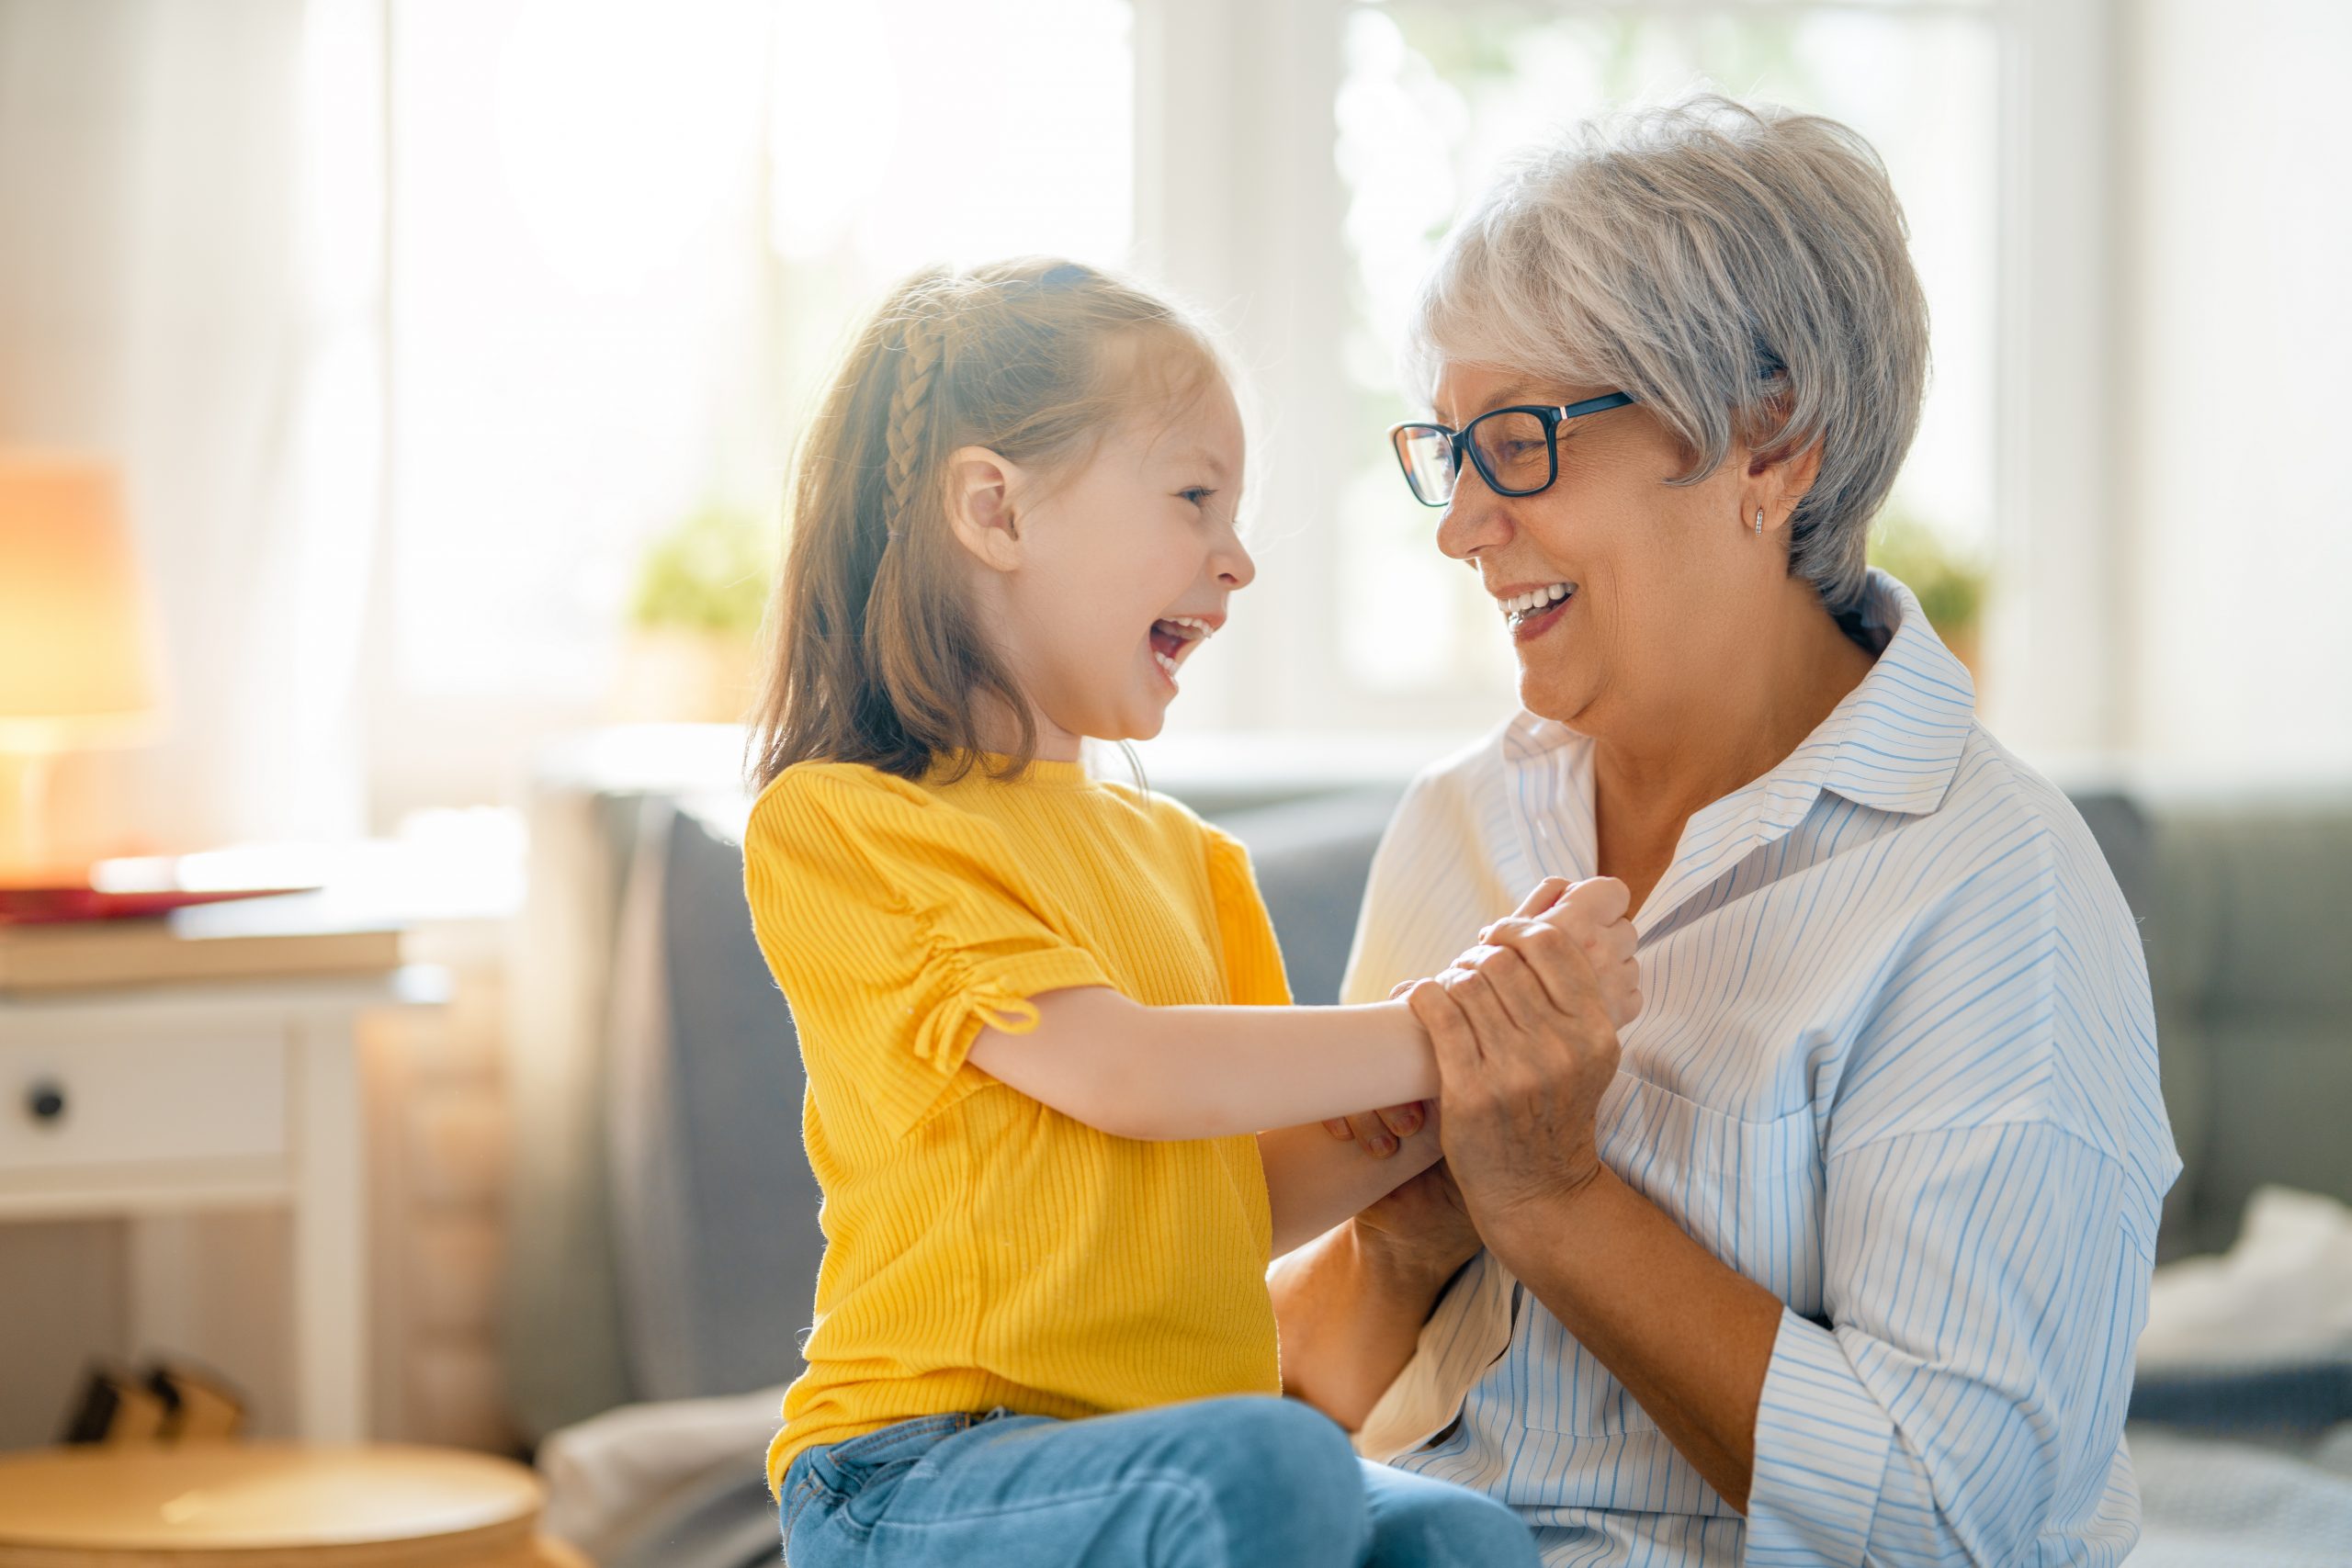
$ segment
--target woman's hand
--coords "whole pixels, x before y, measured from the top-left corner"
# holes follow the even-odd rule
[[[1338,1140],[1354,1139],[1372,1156],[1385,1159],[1424,1124],[1431,1109],[1430,1101],[1415,1101],[1324,1122],[1324,1125]],[[1505,919],[1523,919],[1545,916],[1573,886],[1561,878],[1547,878]],[[1601,926],[1591,919],[1593,907],[1589,899],[1583,905],[1555,916],[1589,945],[1599,941]],[[1388,996],[1393,1000],[1406,996],[1418,982],[1409,980],[1394,987]],[[1484,945],[1497,925],[1478,933]],[[1629,1014],[1619,1019],[1620,1024],[1630,1020]]]
[[[1458,1186],[1442,1160],[1389,1192],[1353,1218],[1357,1246],[1390,1277],[1408,1276],[1424,1281],[1442,1283],[1476,1255],[1482,1243]]]
[[[1445,1112],[1440,1136],[1467,1215],[1492,1246],[1511,1234],[1514,1224],[1580,1192],[1599,1173],[1597,1104],[1613,1078],[1619,1056],[1617,1020],[1633,1016],[1640,1003],[1626,888],[1612,878],[1581,882],[1539,917],[1518,912],[1488,929],[1486,944],[1466,953],[1442,976],[1411,987],[1408,1003],[1433,1041]]]

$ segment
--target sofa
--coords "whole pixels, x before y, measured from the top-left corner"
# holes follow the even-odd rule
[[[524,1428],[543,1435],[618,1405],[718,1398],[790,1381],[820,1250],[816,1192],[798,1143],[802,1078],[789,1014],[752,942],[741,888],[740,835],[748,803],[714,770],[617,767],[574,758],[543,772],[533,803],[534,866],[518,992],[537,1021],[518,1020],[517,1109],[518,1156],[506,1353],[510,1389]],[[2158,1014],[2165,1097],[2187,1169],[2166,1203],[2161,1257],[2215,1252],[2230,1245],[2249,1196],[2267,1182],[2352,1201],[2352,958],[2336,895],[2352,886],[2352,793],[2199,795],[2145,786],[2073,792],[2144,931]],[[1173,773],[1154,781],[1249,843],[1300,1001],[1335,1000],[1370,859],[1404,783],[1403,777],[1230,779]],[[2144,1383],[2142,1403],[2177,1427],[2313,1435],[2352,1416],[2344,1368],[2269,1368],[2270,1394],[2236,1374]],[[756,1451],[677,1503],[659,1560],[680,1562],[678,1530],[701,1518],[713,1567],[773,1524],[749,1518]]]

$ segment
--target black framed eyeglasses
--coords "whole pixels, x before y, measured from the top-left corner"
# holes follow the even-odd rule
[[[1458,432],[1433,423],[1402,423],[1390,431],[1392,446],[1411,491],[1422,504],[1437,508],[1450,503],[1465,450],[1487,485],[1498,494],[1517,497],[1536,494],[1550,487],[1557,478],[1557,431],[1565,421],[1635,402],[1634,396],[1618,391],[1561,406],[1519,405],[1494,410],[1477,417]]]

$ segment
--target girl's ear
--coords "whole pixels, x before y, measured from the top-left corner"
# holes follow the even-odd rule
[[[1022,475],[1012,463],[985,447],[965,446],[951,454],[946,465],[946,508],[949,524],[957,542],[982,565],[1000,572],[1010,571],[1021,565],[1023,552],[1011,496]]]

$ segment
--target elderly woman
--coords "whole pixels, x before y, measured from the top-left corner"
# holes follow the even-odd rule
[[[2137,1495],[2120,1432],[2162,1195],[2178,1169],[2159,1096],[2150,995],[2132,916],[2075,811],[1978,724],[1971,681],[1900,582],[1865,567],[1865,535],[1914,434],[1927,367],[1927,322],[1897,203],[1872,150],[1838,124],[1703,97],[1588,130],[1513,167],[1448,244],[1415,322],[1434,419],[1395,433],[1401,463],[1446,555],[1478,572],[1517,648],[1522,713],[1413,786],[1376,857],[1348,984],[1351,1000],[1445,969],[1411,996],[1441,1047],[1442,1117],[1406,1108],[1353,1123],[1374,1153],[1439,1165],[1276,1269],[1287,1383],[1401,1467],[1478,1487],[1517,1508],[1554,1563],[2117,1562],[2136,1539]],[[1520,953],[1548,933],[1509,913],[1541,878],[1618,877],[1634,903],[1646,1011],[1620,1035],[1584,997],[1544,998]],[[1464,935],[1488,921],[1487,946],[1448,968]]]

